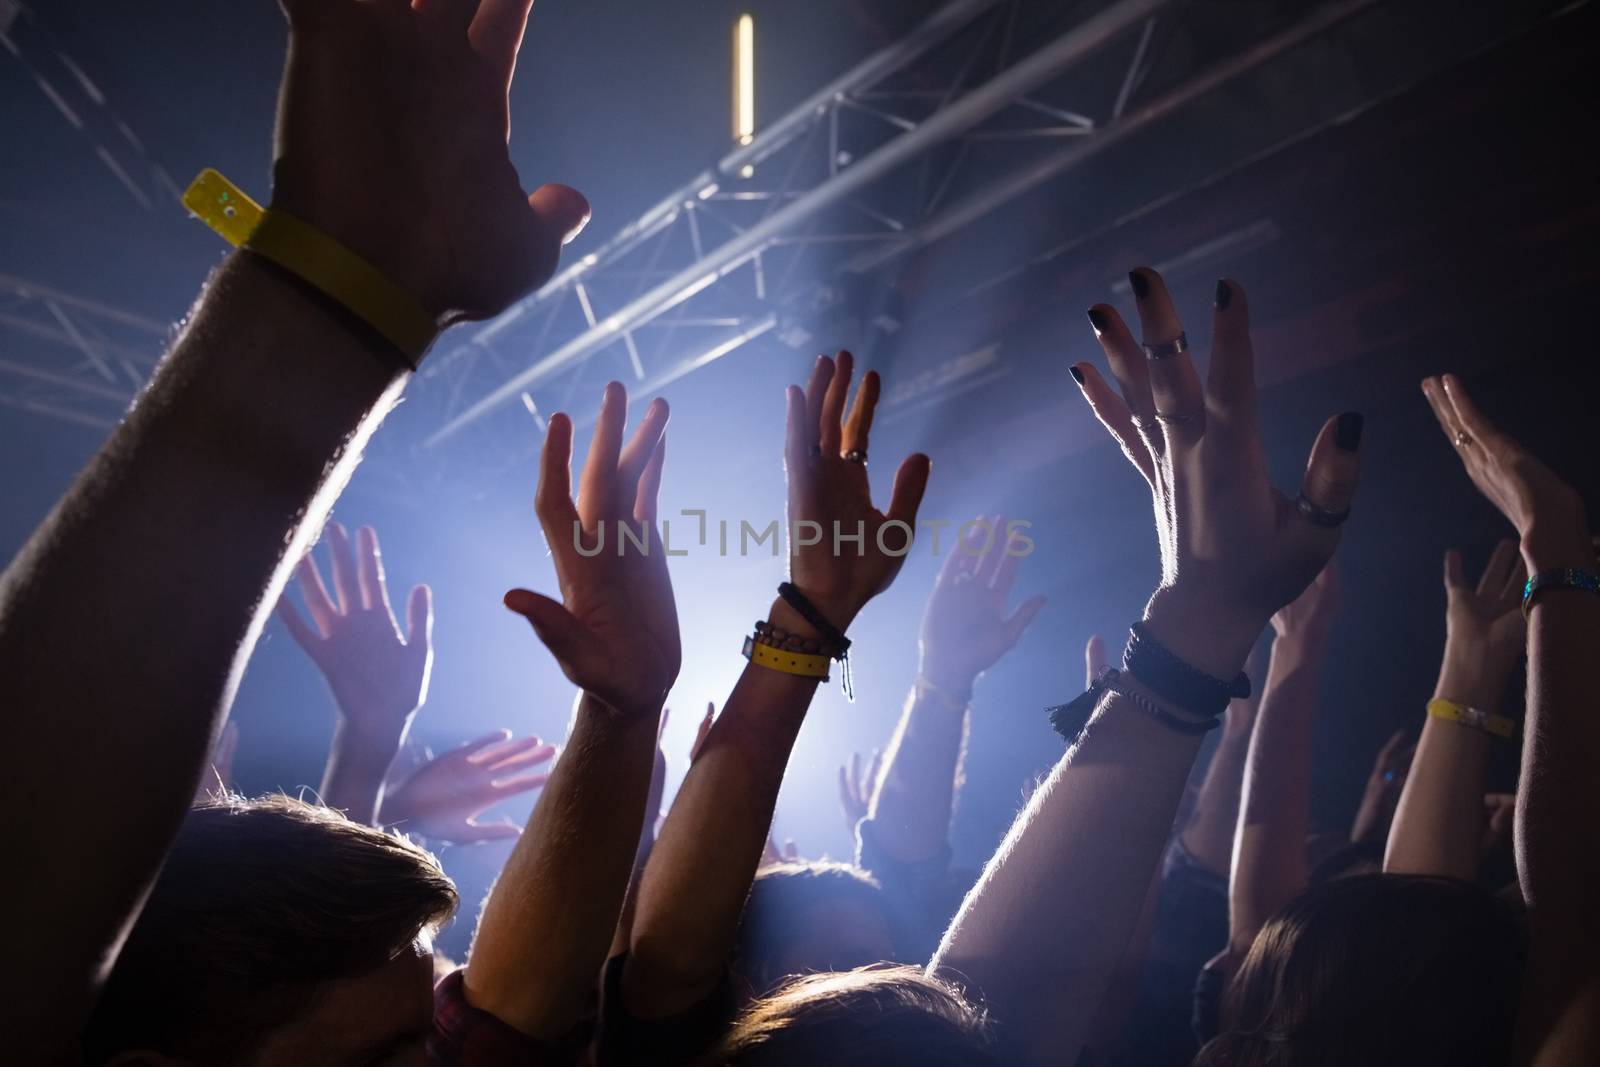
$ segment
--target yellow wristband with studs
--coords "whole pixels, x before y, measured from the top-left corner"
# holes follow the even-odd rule
[[[828,680],[831,660],[828,656],[779,649],[757,642],[748,636],[744,641],[743,654],[751,663],[774,670],[798,676]]]

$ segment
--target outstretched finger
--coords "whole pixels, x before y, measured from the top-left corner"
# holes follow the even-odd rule
[[[458,746],[441,756],[440,759],[451,758],[458,758],[472,762],[479,762],[473,759],[479,752],[507,741],[513,736],[510,729],[502,728]]]
[[[1445,395],[1440,379],[1430,377],[1423,380],[1421,387],[1435,417],[1445,435],[1456,447],[1460,447],[1462,428],[1453,407]]]
[[[497,86],[508,90],[533,0],[482,0],[469,28],[469,37],[474,49],[482,58],[494,77]]]
[[[313,555],[308,552],[296,566],[295,573],[297,584],[306,608],[322,637],[331,634],[335,618],[338,613],[328,593]]]
[[[1446,551],[1444,558],[1444,581],[1447,591],[1464,591],[1466,587],[1462,557],[1459,551],[1453,548]]]
[[[1225,434],[1241,436],[1253,434],[1256,427],[1257,397],[1253,346],[1249,330],[1249,308],[1243,287],[1231,279],[1218,280],[1214,297],[1212,347],[1206,392],[1207,427],[1215,426]]]
[[[423,649],[431,648],[433,624],[433,602],[431,588],[425,584],[420,584],[411,590],[408,598],[406,643],[408,647],[416,647],[419,643]]]
[[[469,844],[502,839],[513,839],[521,836],[522,828],[507,820],[486,823],[466,822],[450,835],[456,844]]]
[[[639,481],[632,515],[636,521],[648,525],[655,523],[658,513],[658,497],[664,467],[666,447],[666,437],[664,432],[656,443],[655,447]]]
[[[1442,391],[1444,399],[1452,411],[1459,426],[1471,437],[1485,443],[1497,435],[1497,428],[1481,411],[1469,395],[1460,379],[1452,374],[1444,374],[1442,378]]]
[[[1126,401],[1113,390],[1091,363],[1077,363],[1070,370],[1096,418],[1110,434],[1126,456],[1153,489],[1156,476],[1150,440],[1135,423]]]
[[[786,431],[785,462],[787,477],[791,491],[798,488],[809,480],[812,465],[809,450],[811,446],[811,429],[816,425],[808,418],[806,394],[799,387],[790,385],[786,390]]]
[[[931,468],[931,461],[927,455],[915,453],[902,462],[897,471],[886,518],[891,521],[898,521],[915,530],[917,513],[925,492]]]
[[[595,532],[616,504],[619,480],[618,461],[621,453],[627,406],[626,390],[620,382],[612,381],[605,387],[589,450],[580,479],[577,508],[586,532]]]
[[[849,352],[841,349],[836,356],[835,370],[824,395],[820,419],[819,446],[825,456],[834,457],[842,454],[842,426],[845,409],[853,374],[854,356]]]
[[[394,616],[387,592],[380,550],[375,529],[369,525],[364,525],[357,530],[358,579],[363,604],[369,608],[381,607],[393,623]]]
[[[1097,680],[1107,665],[1105,640],[1101,635],[1095,634],[1088,639],[1085,648],[1085,667],[1087,683],[1091,685]]]
[[[1157,271],[1142,266],[1128,273],[1141,325],[1142,350],[1148,353],[1148,374],[1155,415],[1161,423],[1164,439],[1169,443],[1188,444],[1198,440],[1204,432],[1206,413],[1204,393],[1192,358],[1187,349],[1186,335],[1163,279]]]
[[[327,529],[335,588],[340,613],[350,613],[366,606],[361,595],[354,550],[347,531],[340,522],[331,522]]]
[[[536,512],[553,554],[560,559],[571,555],[578,532],[579,517],[571,496],[571,461],[573,442],[573,427],[570,419],[565,413],[556,413],[550,419],[541,455],[539,479],[535,497]]]
[[[1312,507],[1325,514],[1338,515],[1347,512],[1351,505],[1359,478],[1360,466],[1359,447],[1364,421],[1361,413],[1347,412],[1328,420],[1320,431],[1309,457],[1301,492]]]
[[[823,412],[829,388],[836,372],[834,361],[826,356],[818,356],[805,390],[805,440],[807,449],[820,449]]]
[[[1003,624],[1007,637],[1008,646],[1013,648],[1019,640],[1022,634],[1044,606],[1047,599],[1042,595],[1035,595],[1022,603],[1016,610]]]
[[[1109,304],[1096,304],[1089,309],[1088,316],[1092,328],[1106,358],[1138,437],[1144,441],[1147,451],[1158,458],[1164,452],[1164,441],[1160,425],[1154,420],[1155,410],[1150,378],[1149,361],[1119,312]]]
[[[655,455],[657,445],[663,437],[670,417],[670,409],[665,399],[658,397],[651,402],[628,444],[620,453],[617,469],[617,486],[622,499],[618,501],[619,506],[625,501],[636,508],[643,474]]]
[[[856,392],[855,399],[845,424],[841,445],[845,452],[858,451],[864,455],[868,452],[871,426],[881,391],[881,379],[876,371],[868,371],[864,376]]]

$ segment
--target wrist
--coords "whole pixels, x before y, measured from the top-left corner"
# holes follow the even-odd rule
[[[345,764],[373,770],[386,770],[398,754],[402,746],[406,730],[404,726],[397,730],[392,728],[374,728],[342,718],[335,730],[331,751]]]
[[[1520,544],[1521,552],[1530,576],[1545,572],[1570,568],[1589,571],[1596,570],[1596,552],[1588,532],[1586,520],[1579,519],[1533,526],[1522,536]]]
[[[766,617],[771,624],[801,637],[825,641],[824,635],[780,596],[775,598]],[[803,587],[798,587],[806,597],[825,619],[843,633],[853,621],[858,609],[854,610],[846,609],[839,605],[819,600]]]
[[[1230,680],[1238,674],[1260,635],[1264,622],[1239,619],[1213,605],[1186,600],[1169,587],[1157,590],[1151,597],[1144,614],[1143,623],[1156,641],[1192,667],[1222,681]]]
[[[918,665],[918,677],[939,692],[952,700],[965,703],[970,701],[978,674],[959,668],[948,666],[944,657],[932,656]]]
[[[1496,712],[1505,688],[1506,679],[1502,676],[1486,671],[1474,666],[1452,664],[1447,661],[1442,669],[1433,692],[1433,698],[1492,712]]]

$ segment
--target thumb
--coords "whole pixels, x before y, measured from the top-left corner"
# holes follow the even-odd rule
[[[522,589],[514,589],[505,594],[503,601],[506,607],[527,620],[541,641],[552,653],[570,678],[583,671],[585,627],[561,603],[543,595]]]
[[[1347,412],[1325,422],[1313,446],[1304,477],[1302,492],[1311,505],[1323,512],[1337,515],[1349,510],[1356,488],[1360,470],[1359,449],[1364,418],[1357,412]]]
[[[1042,595],[1035,595],[1022,603],[1010,617],[1003,624],[1006,632],[1009,645],[1014,646],[1045,604],[1046,598]]]
[[[561,238],[562,244],[568,244],[579,235],[588,222],[592,213],[589,203],[583,195],[571,187],[557,184],[546,184],[535,190],[528,198],[529,205],[546,225]]]

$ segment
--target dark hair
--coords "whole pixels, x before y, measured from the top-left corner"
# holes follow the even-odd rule
[[[1223,1007],[1224,1031],[1201,1050],[1194,1067],[1367,1067],[1508,1063],[1522,970],[1524,939],[1512,909],[1504,902],[1466,882],[1423,876],[1372,874],[1332,879],[1305,892],[1262,928],[1230,986]]]
[[[227,797],[191,809],[110,976],[85,1035],[86,1059],[95,1064],[128,1049],[148,1049],[172,1055],[224,1059],[235,1056],[303,1008],[316,983],[361,974],[399,956],[421,932],[447,920],[458,902],[454,886],[431,855],[404,839],[348,820],[340,813],[279,795],[254,799]]]
[[[696,1062],[702,1067],[879,1067],[894,1063],[916,1064],[920,1067],[1000,1067],[987,1015],[952,986],[913,967],[884,965],[799,977],[768,996],[751,1003],[715,1048]]]
[[[867,871],[849,864],[819,861],[774,864],[763,868],[757,874],[742,918],[735,958],[736,969],[757,994],[768,991],[789,975],[777,972],[777,960],[798,936],[805,934],[802,918],[811,907],[829,901],[850,900],[869,910],[884,913],[884,902],[880,885]]]

